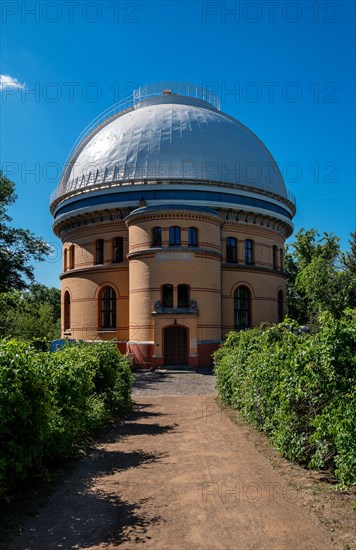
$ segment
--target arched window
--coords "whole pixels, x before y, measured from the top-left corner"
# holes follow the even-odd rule
[[[245,242],[245,264],[248,265],[253,265],[254,263],[254,244],[252,240],[250,239],[246,239]]]
[[[63,269],[65,273],[68,269],[68,253],[67,248],[65,248],[63,254]]]
[[[189,285],[185,284],[180,284],[177,289],[178,293],[178,308],[188,308],[189,306],[189,292],[190,288]]]
[[[69,269],[74,269],[75,265],[75,245],[71,245],[69,249]]]
[[[95,264],[103,264],[104,262],[104,241],[103,239],[99,239],[96,241],[95,260]]]
[[[181,244],[181,228],[177,226],[173,226],[169,228],[169,245],[172,246],[180,246]]]
[[[237,263],[237,239],[233,237],[227,237],[226,240],[226,261],[229,263]]]
[[[173,308],[173,285],[169,284],[165,284],[162,288],[162,307],[169,308]]]
[[[284,317],[284,295],[282,290],[281,289],[278,293],[277,306],[278,322],[280,323],[283,321]]]
[[[280,250],[280,270],[283,271],[284,271],[284,252],[282,247]]]
[[[124,259],[123,254],[123,237],[115,237],[113,240],[113,262],[115,263],[119,263],[123,262]]]
[[[240,330],[248,328],[250,325],[250,292],[246,287],[240,286],[235,290],[234,299],[234,313],[235,317],[234,321],[235,329]]]
[[[116,294],[113,288],[107,287],[102,290],[101,296],[101,328],[108,329],[116,329]]]
[[[276,245],[273,245],[273,269],[278,269],[278,249]]]
[[[188,246],[192,246],[193,247],[198,246],[198,229],[195,227],[189,227],[188,230]]]
[[[162,228],[160,227],[154,227],[152,230],[152,247],[161,247],[162,245]]]
[[[70,295],[68,291],[66,291],[64,295],[64,331],[66,331],[70,330],[71,324],[71,304]]]

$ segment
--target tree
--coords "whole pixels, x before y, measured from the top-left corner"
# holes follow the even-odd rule
[[[320,311],[327,311],[338,318],[347,307],[356,307],[356,237],[354,233],[350,242],[351,247],[350,251],[344,254],[340,251],[339,240],[335,235],[324,233],[322,238],[315,229],[306,230],[302,228],[296,235],[295,242],[288,249],[286,256],[287,298],[287,314],[301,323],[314,324]]]
[[[11,290],[21,290],[27,288],[29,284],[34,280],[33,267],[30,263],[31,260],[39,261],[43,261],[45,257],[50,251],[50,246],[41,238],[36,237],[28,230],[11,226],[12,218],[7,214],[7,210],[15,201],[17,197],[15,193],[15,184],[10,180],[0,171],[0,292],[7,292]]]
[[[343,256],[343,263],[345,267],[354,273],[356,272],[356,231],[350,234],[351,238],[349,241],[350,245],[350,250],[346,252]]]
[[[60,337],[60,291],[55,288],[48,288],[43,285],[38,284],[34,284],[24,291],[13,291],[0,294],[0,337],[14,337],[25,340],[31,340],[34,338],[39,338],[47,340],[52,340]]]

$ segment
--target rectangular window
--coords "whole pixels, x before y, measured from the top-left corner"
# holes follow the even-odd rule
[[[69,269],[74,269],[75,267],[75,245],[71,245],[69,249]]]
[[[273,269],[277,270],[278,268],[278,250],[276,245],[273,245]]]
[[[67,248],[65,248],[64,251],[63,255],[64,263],[64,271],[65,273],[68,269],[68,256],[67,258],[68,251],[67,253]]]
[[[254,250],[253,241],[249,239],[245,240],[245,264],[248,265],[254,265]]]
[[[103,264],[104,262],[104,240],[102,239],[98,239],[96,242],[95,265],[96,264]]]
[[[237,263],[237,239],[233,237],[227,237],[226,242],[226,261],[229,263]]]
[[[64,301],[64,329],[65,331],[70,330],[71,324],[70,300],[70,296],[68,291],[65,292]]]
[[[179,286],[178,284],[178,308],[188,308],[189,306],[189,285],[184,284],[180,284]]]
[[[173,308],[173,285],[167,284],[162,287],[162,307],[167,308]]]
[[[280,290],[278,294],[278,308],[277,313],[278,317],[278,321],[280,324],[283,320],[284,316],[284,311],[283,313],[284,307],[284,298],[283,291]]]
[[[235,329],[238,330],[244,329],[249,327],[250,323],[250,312],[249,314],[250,306],[250,295],[248,290],[244,287],[238,287],[235,292],[234,298],[235,318]]]
[[[152,230],[152,247],[161,247],[162,245],[162,228],[160,227],[154,227]]]
[[[101,301],[102,308],[102,312],[101,320],[102,328],[116,328],[116,293],[110,286],[103,290]]]
[[[280,269],[283,273],[284,269],[284,251],[281,247],[280,252]]]
[[[123,262],[124,259],[123,254],[123,237],[115,237],[113,240],[113,262],[115,263],[119,263]]]
[[[188,246],[194,246],[192,247],[198,246],[198,229],[194,227],[189,227],[188,230]]]
[[[180,246],[181,244],[181,231],[180,227],[176,226],[173,226],[169,228],[169,246]]]

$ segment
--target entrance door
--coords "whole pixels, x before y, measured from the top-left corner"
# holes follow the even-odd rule
[[[187,328],[173,325],[164,329],[164,361],[165,365],[187,365],[187,336],[188,332]]]

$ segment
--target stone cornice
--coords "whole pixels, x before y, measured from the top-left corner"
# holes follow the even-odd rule
[[[90,193],[95,193],[100,194],[101,192],[115,189],[118,191],[130,188],[138,188],[142,189],[156,187],[158,189],[163,186],[180,186],[187,185],[195,187],[198,189],[202,187],[217,187],[221,189],[228,189],[261,195],[280,202],[289,208],[294,217],[296,210],[295,200],[292,195],[285,197],[268,190],[250,185],[205,180],[203,181],[198,180],[162,179],[157,180],[150,178],[149,179],[127,180],[107,182],[94,185],[90,185],[75,189],[62,193],[54,198],[51,203],[50,210],[52,214],[59,205],[69,198],[76,197]]]
[[[190,210],[188,205],[186,209],[169,210],[165,211],[160,210],[132,214],[134,209],[130,208],[118,209],[120,208],[102,209],[99,208],[95,211],[69,216],[62,220],[55,221],[53,225],[53,229],[57,236],[63,238],[68,233],[79,228],[83,228],[89,226],[99,229],[112,226],[118,222],[125,222],[127,226],[133,223],[139,223],[143,221],[166,218],[204,220],[220,225],[239,225],[251,230],[262,229],[275,231],[285,238],[291,235],[292,229],[290,225],[282,220],[272,215],[257,213],[240,209],[230,209],[216,208],[216,215],[197,210]],[[132,218],[127,219],[131,214]]]
[[[176,209],[169,209],[165,210],[159,209],[150,210],[146,212],[133,212],[124,220],[127,226],[149,220],[166,219],[192,219],[213,222],[220,226],[222,225],[223,221],[217,211],[216,213],[204,212],[203,209],[200,211],[189,207],[183,208],[181,206]]]
[[[64,279],[83,274],[94,273],[112,272],[123,271],[128,271],[129,268],[127,260],[123,262],[97,265],[93,265],[88,267],[82,268],[76,268],[68,270],[64,272],[59,276],[60,280],[64,280]]]
[[[123,222],[125,217],[132,211],[132,209],[126,208],[121,209],[117,208],[109,209],[104,208],[102,209],[98,208],[95,212],[89,212],[70,216],[62,220],[55,221],[52,227],[56,235],[62,238],[64,234],[74,229],[85,227],[89,225],[94,228],[108,227],[114,223],[112,222]]]
[[[224,262],[221,264],[222,272],[231,271],[235,271],[253,273],[251,272],[258,273],[268,274],[270,275],[277,276],[285,280],[286,276],[284,272],[268,267],[261,266],[255,265],[250,266],[245,264],[240,263],[230,263]]]

